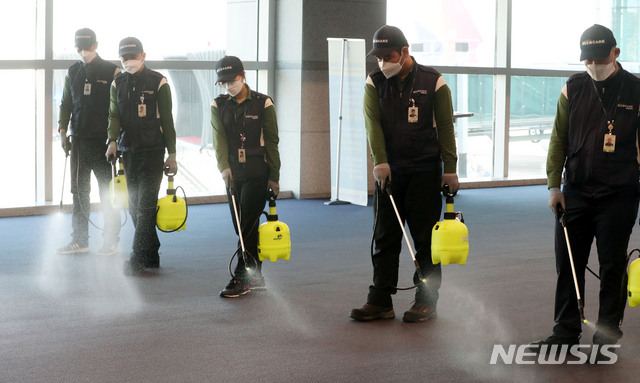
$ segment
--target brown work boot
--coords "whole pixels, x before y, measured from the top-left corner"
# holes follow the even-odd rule
[[[391,319],[395,318],[395,314],[392,307],[382,307],[374,305],[369,304],[365,304],[362,308],[353,308],[350,314],[350,318],[359,321],[372,321],[378,319]]]
[[[427,321],[437,317],[437,310],[424,304],[418,302],[414,302],[413,306],[409,310],[404,313],[403,320],[405,322],[409,322],[414,323]]]

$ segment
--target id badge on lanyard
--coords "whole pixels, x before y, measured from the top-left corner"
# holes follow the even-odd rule
[[[144,102],[144,92],[140,97],[140,105],[139,103],[137,107],[138,111],[138,117],[146,117],[146,105]]]
[[[410,105],[408,108],[408,123],[417,123],[418,121],[418,108],[415,104],[415,101],[412,97],[410,100]]]

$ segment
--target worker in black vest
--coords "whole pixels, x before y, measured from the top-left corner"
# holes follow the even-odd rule
[[[532,342],[532,350],[538,351],[545,347],[579,344],[582,331],[582,321],[576,289],[577,282],[580,298],[584,297],[585,274],[594,238],[596,243],[600,282],[598,315],[593,340],[594,345],[616,344],[623,334],[620,327],[626,302],[624,278],[629,240],[638,214],[638,182],[637,139],[640,129],[640,79],[623,69],[617,59],[621,53],[612,31],[604,26],[595,24],[584,31],[580,39],[581,56],[586,71],[571,76],[561,91],[558,102],[557,111],[548,149],[547,170],[550,208],[555,215],[559,215],[558,206],[566,213],[565,222],[570,248],[565,237],[565,229],[561,221],[556,221],[555,234],[555,246],[557,281],[555,296],[554,325],[552,334],[547,338]]]
[[[403,223],[407,222],[416,250],[415,257],[427,282],[423,284],[415,271],[413,281],[417,285],[413,307],[404,313],[403,320],[407,322],[423,322],[436,317],[441,279],[441,267],[431,262],[431,231],[440,217],[442,206],[441,187],[447,183],[454,194],[459,186],[456,170],[457,160],[454,132],[451,93],[442,75],[432,68],[418,64],[409,53],[409,45],[401,30],[392,26],[383,26],[373,35],[373,48],[368,54],[376,56],[380,69],[373,72],[366,79],[364,102],[365,125],[374,166],[373,174],[376,181],[374,206],[375,226],[374,234],[375,248],[372,256],[374,284],[370,286],[366,304],[351,311],[350,318],[363,322],[379,319],[391,319],[395,317],[391,296],[397,292],[399,258],[403,234],[387,191],[387,187],[393,196]]]
[[[279,137],[274,104],[269,96],[253,91],[245,82],[244,67],[240,59],[234,56],[225,56],[216,64],[217,82],[228,92],[214,99],[211,108],[211,121],[213,128],[213,140],[218,166],[227,187],[227,193],[234,227],[237,233],[237,226],[233,204],[232,193],[236,200],[246,252],[247,262],[240,251],[233,277],[227,286],[219,293],[223,297],[231,298],[241,296],[253,290],[264,289],[265,285],[257,252],[258,234],[258,222],[265,205],[269,188],[276,196],[279,192],[279,180],[280,160],[278,148]]]
[[[84,28],[77,31],[75,35],[75,45],[81,60],[72,65],[68,70],[66,78],[60,107],[58,129],[61,139],[62,147],[66,155],[70,155],[70,178],[73,197],[72,230],[72,241],[56,251],[61,254],[85,253],[89,251],[89,234],[88,229],[90,209],[91,172],[93,171],[98,183],[103,215],[103,226],[102,230],[103,244],[97,253],[104,255],[115,254],[118,250],[120,223],[118,210],[112,208],[109,197],[109,184],[111,177],[111,166],[104,158],[103,154],[107,147],[106,143],[109,108],[109,93],[110,85],[115,75],[121,71],[117,66],[101,58],[96,51],[98,44],[95,33],[90,29]]]
[[[124,266],[125,274],[133,275],[141,273],[145,268],[159,268],[159,251],[160,244],[156,230],[156,210],[159,191],[164,169],[173,174],[177,173],[178,168],[176,158],[176,137],[171,108],[172,104],[170,87],[165,77],[158,72],[148,69],[144,64],[145,55],[141,41],[134,37],[127,37],[119,43],[119,55],[125,72],[118,74],[112,83],[108,133],[108,148],[106,154],[108,160],[112,161],[116,156],[117,151],[121,151],[123,160],[129,200],[129,209],[135,229],[131,256]],[[167,149],[168,157],[165,162],[165,148]]]

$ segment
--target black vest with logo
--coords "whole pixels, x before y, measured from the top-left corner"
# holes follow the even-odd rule
[[[118,149],[122,151],[164,150],[164,143],[157,103],[157,96],[160,82],[165,78],[159,73],[144,67],[140,73],[135,75],[125,72],[118,74],[115,79],[117,98],[121,129],[118,139]],[[144,105],[145,115],[141,117],[139,113],[140,105]]]
[[[567,83],[567,95],[569,106],[569,140],[565,170],[566,183],[576,187],[583,193],[592,196],[602,196],[621,189],[638,187],[638,167],[636,141],[640,120],[638,116],[640,100],[640,80],[621,68],[614,77],[601,82],[594,82],[586,72],[571,76]],[[615,120],[612,134],[616,136],[614,153],[605,152],[603,148],[605,141],[605,134],[609,132],[607,122],[611,119]],[[598,98],[600,92],[602,104]],[[606,109],[609,118],[604,114]]]
[[[384,134],[387,158],[390,167],[394,172],[408,174],[441,168],[441,160],[436,128],[434,124],[434,111],[435,89],[440,73],[431,68],[415,63],[404,84],[403,90],[399,91],[397,75],[388,80],[379,69],[369,74],[378,92],[381,111],[382,127]],[[418,120],[414,123],[409,122],[409,107],[414,104],[410,100],[413,99],[418,110]]]
[[[226,130],[229,150],[228,159],[234,179],[244,180],[262,176],[268,176],[268,166],[265,160],[266,149],[263,145],[263,115],[266,102],[269,96],[251,90],[251,98],[244,101],[241,105],[244,109],[242,115],[236,116],[235,111],[237,104],[234,100],[230,100],[228,95],[221,95],[214,99],[218,108],[221,121]],[[238,149],[244,148],[246,156],[246,162],[240,163]]]
[[[99,138],[106,141],[110,100],[110,88],[117,66],[104,60],[98,56],[90,65],[91,73],[88,77],[83,62],[74,63],[68,70],[68,76],[71,93],[72,104],[71,123],[68,135],[85,138]],[[90,88],[90,94],[85,95],[85,86]]]

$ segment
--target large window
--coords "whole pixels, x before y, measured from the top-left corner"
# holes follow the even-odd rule
[[[603,24],[613,30],[622,53],[619,60],[626,69],[637,73],[640,69],[640,0],[575,0],[567,1],[545,0],[535,2],[522,0],[397,0],[388,3],[388,23],[400,27],[409,41],[411,52],[419,63],[435,67],[443,74],[451,89],[455,112],[474,115],[457,119],[455,125],[459,157],[459,175],[468,180],[482,179],[486,180],[535,178],[546,179],[545,166],[549,139],[553,124],[559,94],[569,75],[585,69],[579,58],[579,39],[583,30],[595,23]]]
[[[173,115],[176,128],[179,171],[174,183],[183,187],[189,196],[224,194],[224,186],[218,171],[212,144],[210,117],[210,102],[223,91],[215,85],[215,62],[226,54],[236,55],[244,61],[247,72],[247,82],[252,89],[267,93],[273,74],[269,54],[268,15],[273,6],[269,0],[163,0],[139,2],[115,0],[102,4],[80,0],[24,0],[0,5],[0,31],[5,38],[0,51],[0,81],[9,92],[2,92],[3,115],[9,119],[1,130],[8,147],[0,152],[1,163],[18,165],[4,167],[6,179],[18,181],[0,191],[0,207],[28,206],[61,201],[71,203],[69,168],[65,168],[65,158],[57,131],[59,109],[67,68],[79,59],[74,44],[75,30],[87,27],[97,32],[98,52],[102,57],[119,65],[118,44],[123,37],[136,36],[142,41],[146,54],[146,65],[166,76],[172,91]],[[98,202],[98,189],[94,178],[92,188],[91,202]]]
[[[496,16],[494,0],[402,0],[398,1],[388,1],[388,23],[400,27],[409,42],[411,51],[418,61],[425,64],[436,66],[442,65],[451,66],[485,66],[490,67],[494,65],[495,47],[495,24]]]

